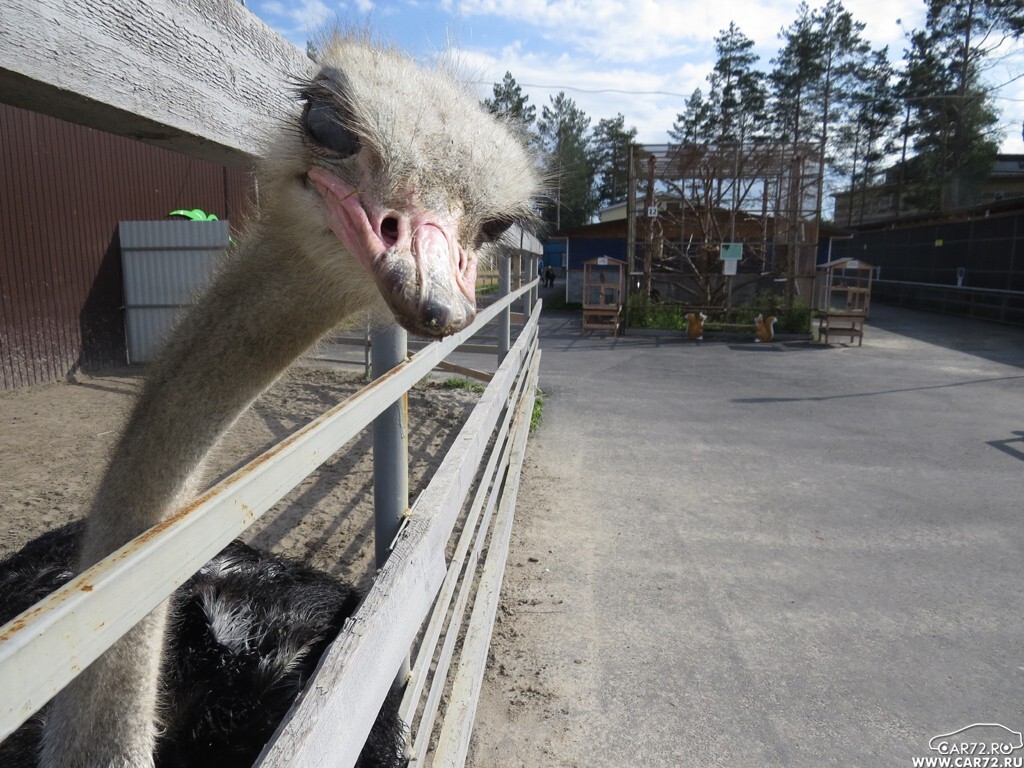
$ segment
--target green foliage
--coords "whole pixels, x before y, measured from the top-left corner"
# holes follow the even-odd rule
[[[929,0],[925,29],[913,31],[905,58],[906,65],[901,86],[912,117],[907,127],[917,153],[914,166],[905,165],[912,188],[911,200],[918,206],[927,209],[947,209],[972,203],[982,181],[989,175],[998,146],[998,113],[982,75],[1003,47],[1024,34],[1024,4],[998,0]]]
[[[592,155],[597,177],[596,195],[598,206],[614,205],[625,200],[628,182],[628,163],[630,148],[638,135],[635,127],[625,130],[625,117],[620,113],[613,119],[601,119],[592,134]]]
[[[630,295],[627,307],[626,319],[627,327],[660,329],[669,330],[685,330],[687,321],[681,307],[675,304],[654,302],[642,292],[637,292]]]
[[[675,141],[685,145],[690,145],[709,141],[711,137],[710,128],[712,112],[711,105],[705,100],[701,88],[696,88],[685,104],[685,113],[678,114],[677,118],[669,132],[670,137]]]
[[[837,223],[849,226],[862,221],[871,186],[877,183],[888,160],[897,149],[898,118],[903,110],[895,84],[894,70],[889,60],[887,47],[872,52],[868,59],[860,63],[850,93],[851,104],[837,130],[836,155],[833,161],[837,171],[847,177],[851,194],[849,207],[844,212],[837,210]]]
[[[551,104],[543,107],[541,116],[537,123],[540,145],[547,157],[547,173],[552,182],[552,204],[543,207],[542,214],[545,221],[556,228],[567,229],[588,224],[596,211],[597,201],[594,192],[594,165],[589,146],[590,119],[564,92],[551,97]]]
[[[757,314],[761,314],[766,317],[775,315],[778,319],[775,329],[776,333],[808,333],[810,330],[812,310],[808,304],[796,301],[788,311],[785,306],[787,298],[781,294],[759,292],[755,297],[749,322],[752,323]]]
[[[772,62],[775,66],[769,77],[773,86],[774,103],[773,116],[779,131],[788,141],[820,144],[830,173],[846,175],[841,159],[845,149],[840,142],[858,129],[845,125],[868,113],[857,113],[856,106],[861,97],[857,93],[860,79],[870,60],[870,46],[860,37],[865,25],[855,20],[838,0],[828,0],[824,6],[813,10],[801,2],[795,22],[779,34],[784,46]]]
[[[686,102],[684,113],[679,114],[669,133],[673,139],[685,145],[720,140],[731,141],[751,136],[758,129],[764,130],[766,100],[765,75],[755,67],[760,57],[753,52],[754,42],[744,34],[733,21],[715,39],[717,57],[713,70],[707,77],[710,88],[706,97],[698,87]]]
[[[538,387],[536,392],[531,415],[530,430],[531,433],[535,431],[541,423],[543,408],[543,391]]]
[[[839,212],[838,224],[854,224],[902,145],[907,150],[899,164],[898,196],[915,207],[932,208],[975,203],[975,192],[990,172],[1000,138],[994,98],[1000,87],[984,81],[984,75],[1000,58],[1015,55],[1024,31],[1024,4],[1019,0],[922,0],[927,11],[925,27],[908,35],[903,67],[898,77],[887,48],[873,49],[863,37],[865,25],[853,17],[840,0],[824,0],[816,7],[801,1],[790,24],[780,31],[778,49],[766,77],[751,41],[733,21],[715,37],[716,57],[704,90],[694,90],[668,132],[674,142],[692,147],[737,139],[754,147],[750,160],[740,154],[728,173],[713,167],[689,189],[666,187],[692,200],[704,193],[704,207],[742,206],[744,192],[728,182],[731,173],[754,178],[763,139],[821,146],[824,165],[818,195],[847,185],[851,193],[850,209]],[[535,110],[509,71],[484,103],[491,111],[521,125],[527,141],[542,151],[548,183],[541,215],[551,228],[567,229],[590,223],[598,207],[625,200],[625,150],[636,135],[622,114],[595,123],[563,92],[551,97],[549,104]]]
[[[753,325],[757,315],[777,317],[775,333],[792,333],[801,334],[810,332],[811,309],[808,305],[798,302],[789,310],[785,310],[785,296],[778,294],[758,293],[753,305],[710,311],[704,327],[706,331],[735,330],[734,325]],[[635,293],[630,296],[627,312],[627,327],[669,330],[685,330],[687,326],[686,307],[677,304],[653,302],[642,293]]]
[[[480,393],[484,392],[485,388],[482,384],[462,378],[453,377],[445,380],[441,384],[441,388],[449,390],[461,390],[476,393]]]
[[[722,31],[715,39],[717,59],[713,71],[707,78],[710,85],[708,104],[712,126],[709,132],[720,140],[741,140],[748,135],[750,127],[763,122],[767,96],[764,84],[764,74],[755,68],[760,57],[753,52],[754,42],[744,34],[734,22],[730,22],[728,29]]]
[[[493,114],[519,126],[525,137],[534,125],[536,117],[536,110],[534,106],[529,104],[529,97],[523,94],[522,89],[510,72],[506,72],[502,83],[493,85],[493,98],[486,98],[483,103],[484,107]]]

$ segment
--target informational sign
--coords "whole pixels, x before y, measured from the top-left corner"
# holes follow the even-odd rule
[[[723,269],[721,274],[728,276],[732,276],[737,274],[737,268],[739,261],[738,259],[728,259],[722,261]]]
[[[724,261],[738,261],[742,259],[742,251],[743,247],[742,243],[722,243],[721,247],[720,258]]]
[[[649,206],[647,209],[647,218],[657,218],[658,214],[658,210],[659,210],[657,206]]]
[[[607,256],[600,256],[597,260],[597,266],[607,266],[609,262]]]

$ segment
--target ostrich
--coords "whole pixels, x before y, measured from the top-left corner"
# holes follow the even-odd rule
[[[161,682],[161,727],[153,754],[157,768],[250,768],[285,713],[312,673],[323,651],[358,605],[359,595],[344,583],[305,564],[256,550],[236,540],[202,567],[173,597]],[[37,538],[0,562],[0,623],[5,623],[74,577],[74,567],[84,525],[79,520]],[[404,730],[397,713],[399,696],[396,688],[383,706],[356,765],[360,768],[396,768],[403,764]],[[46,710],[32,718],[0,745],[0,764],[5,768],[37,768],[41,727],[47,716]]]
[[[447,72],[421,69],[403,54],[337,35],[323,48],[320,70],[301,86],[302,118],[288,122],[273,140],[257,170],[262,210],[207,292],[176,326],[151,369],[97,490],[78,549],[77,570],[84,570],[181,507],[194,493],[202,460],[241,413],[297,358],[330,330],[358,312],[386,310],[411,332],[438,338],[464,327],[475,313],[476,250],[499,239],[510,224],[533,222],[530,201],[540,187],[533,161],[519,137],[485,111]],[[44,768],[153,767],[164,697],[158,686],[168,624],[166,601],[138,624],[53,699],[43,727],[38,765]]]

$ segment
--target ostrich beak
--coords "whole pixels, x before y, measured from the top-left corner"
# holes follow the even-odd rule
[[[440,216],[411,204],[401,211],[368,208],[355,190],[324,169],[314,168],[306,174],[324,199],[327,209],[327,224],[339,240],[374,279],[382,295],[398,322],[412,333],[439,338],[455,333],[470,323],[475,315],[476,254],[462,246],[457,239],[457,221],[450,216]]]

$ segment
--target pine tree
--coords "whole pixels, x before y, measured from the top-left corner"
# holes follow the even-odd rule
[[[686,102],[684,113],[678,114],[676,120],[668,133],[673,140],[684,146],[707,142],[710,138],[711,107],[705,100],[701,89],[696,88]]]
[[[805,2],[801,2],[797,10],[797,18],[791,25],[780,32],[779,37],[784,43],[777,56],[770,61],[774,66],[769,75],[773,93],[773,108],[772,117],[776,127],[776,132],[783,140],[796,144],[813,140],[815,123],[813,110],[814,92],[823,72],[818,39],[814,31],[814,22],[809,8]]]
[[[871,48],[861,37],[865,24],[855,21],[839,0],[828,0],[827,4],[813,12],[814,32],[818,39],[818,47],[821,57],[821,71],[819,83],[812,93],[812,100],[818,121],[817,138],[824,148],[825,161],[831,165],[834,161],[832,127],[851,103],[851,98],[858,86],[862,74],[867,71]]]
[[[897,121],[901,111],[901,105],[896,87],[894,71],[889,59],[887,47],[872,52],[870,59],[856,72],[852,90],[848,97],[848,105],[837,131],[836,168],[847,176],[850,205],[836,221],[848,225],[863,221],[866,202],[870,194],[878,195],[878,191],[869,193],[869,188],[876,186],[886,162],[896,151]]]
[[[947,209],[968,204],[975,199],[980,182],[989,174],[998,148],[997,114],[983,76],[1006,39],[1019,40],[1024,33],[1024,6],[1017,0],[928,0],[925,29],[912,31],[902,86],[908,103],[909,122],[907,129],[914,137],[915,158],[905,166],[911,191],[908,197],[914,205],[927,209]]]
[[[629,150],[637,135],[636,127],[625,130],[625,118],[621,113],[614,118],[600,120],[594,130],[592,138],[592,158],[597,178],[596,201],[599,207],[613,205],[626,199],[628,179]]]
[[[826,185],[839,183],[845,175],[843,151],[849,149],[850,126],[837,130],[837,124],[845,115],[848,121],[857,108],[853,103],[861,74],[869,68],[870,48],[861,36],[865,24],[856,21],[839,0],[829,0],[825,5],[813,11],[804,3],[799,6],[797,20],[779,34],[784,43],[769,77],[773,87],[773,116],[780,134],[795,146],[806,145],[816,147],[820,163],[816,208],[820,211]]]
[[[596,211],[596,201],[594,193],[594,169],[589,147],[590,118],[562,91],[550,98],[550,105],[543,106],[537,125],[540,146],[546,156],[548,177],[552,180],[551,203],[543,207],[542,214],[548,223],[559,229],[571,228],[588,224]]]
[[[483,102],[484,107],[493,114],[516,124],[521,128],[523,135],[528,134],[536,119],[536,110],[534,106],[529,104],[529,97],[523,94],[522,90],[510,72],[506,72],[502,82],[493,84],[493,98],[486,98]]]
[[[727,30],[722,30],[715,40],[717,57],[713,71],[708,77],[710,88],[707,107],[709,126],[715,137],[720,141],[741,141],[748,135],[750,126],[760,124],[764,116],[766,97],[763,73],[753,68],[760,58],[752,51],[754,44],[732,21]]]

